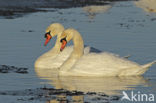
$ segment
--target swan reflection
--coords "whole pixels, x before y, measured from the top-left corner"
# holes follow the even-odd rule
[[[156,0],[141,0],[133,2],[135,3],[137,7],[141,8],[145,11],[147,12],[151,12],[156,13]]]
[[[62,88],[71,91],[75,90],[77,91],[81,91],[86,93],[89,92],[102,92],[109,95],[120,95],[120,91],[127,90],[133,90],[134,88],[135,87],[139,85],[145,86],[148,85],[148,81],[141,76],[125,77],[72,77],[68,76],[64,77],[62,76],[58,76],[58,70],[56,69],[49,69],[39,68],[35,68],[36,73],[39,78],[49,80],[48,83],[55,87],[56,89],[60,89]]]

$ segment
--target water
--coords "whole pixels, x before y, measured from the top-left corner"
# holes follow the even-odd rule
[[[93,9],[98,8],[98,10],[92,12],[92,8],[87,7],[83,7],[64,9],[57,9],[53,12],[38,12],[25,15],[22,17],[11,19],[0,19],[0,64],[11,65],[18,67],[24,67],[29,68],[28,74],[22,74],[12,73],[0,74],[1,81],[0,82],[0,91],[11,90],[9,91],[40,88],[45,86],[48,87],[61,88],[69,90],[76,90],[84,92],[90,91],[91,92],[103,92],[109,95],[116,95],[122,98],[122,92],[123,90],[129,93],[133,90],[137,93],[139,91],[143,94],[152,94],[156,95],[156,80],[155,69],[156,65],[154,65],[141,77],[117,78],[61,78],[53,77],[50,70],[39,70],[35,72],[33,65],[35,61],[39,56],[54,46],[55,40],[53,39],[50,44],[46,47],[43,46],[44,42],[44,35],[46,27],[50,24],[54,22],[59,22],[63,24],[65,28],[72,27],[78,30],[82,34],[85,44],[96,48],[100,50],[105,51],[111,52],[121,55],[119,56],[132,55],[129,59],[136,62],[140,64],[144,64],[148,62],[152,61],[156,59],[155,50],[156,52],[156,40],[155,42],[156,34],[156,13],[147,11],[137,6],[134,1],[125,1],[123,2],[113,2],[108,5],[93,7]],[[5,101],[5,103],[22,103],[20,102],[28,103],[45,103],[45,100],[19,101],[16,96],[0,95],[0,101]],[[84,98],[83,102],[84,101],[93,102],[98,102],[103,101],[95,100],[93,101],[92,96],[85,95],[77,97],[80,99]],[[119,100],[115,101],[110,101],[116,103],[124,102],[130,103],[131,101],[126,100],[124,101]]]

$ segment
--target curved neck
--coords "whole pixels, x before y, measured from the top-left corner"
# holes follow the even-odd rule
[[[53,48],[56,52],[60,52],[61,44],[60,39],[60,35],[61,37],[62,32],[59,32],[57,35],[56,33],[57,37],[55,44]]]
[[[77,31],[75,34],[74,32],[74,35],[72,39],[73,41],[74,46],[73,51],[67,60],[61,65],[60,69],[61,71],[65,71],[70,70],[75,63],[79,60],[82,55],[83,57],[84,49],[84,45],[83,40],[81,36]]]
[[[73,42],[74,46],[73,51],[71,55],[72,56],[73,56],[78,59],[83,55],[84,51],[84,45],[83,40],[80,34],[79,33],[75,33],[75,34],[72,40],[73,40]]]

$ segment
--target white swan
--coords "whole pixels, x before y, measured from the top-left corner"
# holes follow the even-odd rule
[[[60,37],[64,29],[64,26],[62,24],[58,23],[54,23],[49,26],[48,27],[46,30],[45,38],[46,37],[45,45],[47,45],[47,44],[51,39],[52,37],[57,36],[57,39],[55,45],[52,49],[45,53],[36,60],[34,66],[40,68],[56,68],[60,67],[63,63],[69,56],[73,49],[73,46],[69,46],[66,48],[65,49],[63,52],[60,52],[61,45],[60,41],[61,39]],[[85,47],[84,53],[86,54],[90,52],[100,52],[100,51],[92,47]]]
[[[46,37],[45,45],[47,45],[47,44],[50,40],[53,37],[57,35],[57,39],[55,45],[52,49],[45,53],[36,60],[34,65],[36,66],[34,67],[43,68],[57,68],[67,59],[70,54],[72,50],[72,48],[68,47],[67,48],[67,49],[60,54],[60,49],[61,45],[60,40],[61,33],[62,33],[64,29],[63,25],[62,25],[58,23],[54,23],[49,26],[48,27],[46,30],[45,38]],[[59,54],[61,55],[58,55]]]
[[[138,75],[142,75],[152,64],[156,63],[156,61],[144,65],[140,65],[136,63],[120,57],[110,53],[105,52],[99,53],[89,53],[84,55],[83,51],[84,47],[83,40],[79,32],[74,29],[71,28],[64,31],[61,36],[62,40],[61,39],[62,44],[61,49],[65,48],[65,44],[71,40],[73,40],[74,46],[73,52],[71,54],[67,60],[61,65],[60,70],[60,75],[67,76],[107,76],[123,76]]]

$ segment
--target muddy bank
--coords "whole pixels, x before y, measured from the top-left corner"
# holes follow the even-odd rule
[[[41,11],[52,11],[47,9],[42,9],[45,8],[56,8],[54,9],[59,8],[59,9],[61,8],[65,8],[80,7],[91,5],[107,5],[112,3],[110,2],[121,1],[129,1],[127,0],[26,0],[28,1],[20,0],[0,0],[0,16],[5,16],[3,17],[9,18],[9,16],[13,16],[13,15],[17,16],[21,16],[26,13],[36,12]]]
[[[3,95],[15,96],[17,97],[17,101],[29,101],[29,102],[34,100],[45,101],[60,101],[58,102],[64,101],[64,103],[67,102],[67,103],[71,102],[74,103],[72,102],[80,103],[84,102],[86,103],[90,103],[90,101],[94,102],[98,103],[96,102],[108,103],[112,101],[117,101],[121,98],[118,96],[110,96],[104,93],[89,92],[85,93],[80,91],[70,91],[63,89],[57,89],[44,87],[44,88],[29,89],[17,91],[4,91],[0,92],[0,96],[1,95],[5,96]],[[18,97],[19,96],[21,97]],[[88,99],[85,99],[86,98]]]

